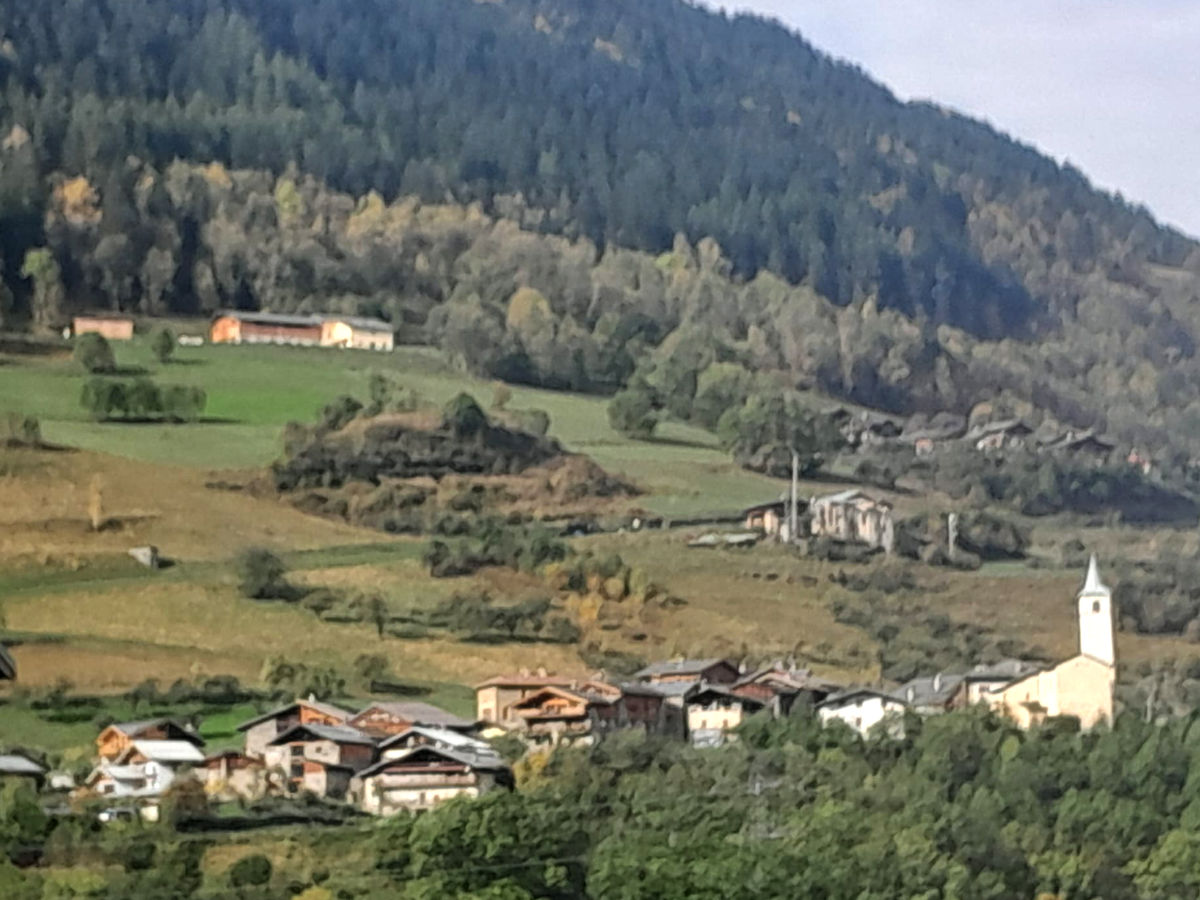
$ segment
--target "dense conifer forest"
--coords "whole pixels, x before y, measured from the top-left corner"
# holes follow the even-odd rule
[[[194,314],[220,307],[338,308],[388,316],[414,341],[495,350],[467,360],[478,372],[548,386],[610,392],[640,378],[668,414],[705,421],[701,391],[737,405],[749,392],[728,382],[769,373],[781,390],[810,387],[897,412],[960,410],[989,399],[1182,453],[1200,440],[1200,365],[1195,361],[1200,254],[1192,241],[1157,224],[1147,212],[1093,189],[1083,176],[974,121],[928,104],[904,104],[852,66],[834,61],[776,24],[750,17],[729,18],[672,0],[508,0],[504,3],[310,0],[49,0],[34,5],[1,0],[0,232],[7,288],[0,299],[4,327],[52,328],[79,307]],[[458,225],[415,226],[420,201],[462,209]]]

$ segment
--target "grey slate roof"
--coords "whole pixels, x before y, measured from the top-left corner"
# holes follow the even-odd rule
[[[699,684],[685,695],[685,703],[700,702],[703,697],[715,697],[740,703],[744,706],[760,709],[766,706],[765,702],[756,698],[739,695],[722,685]]]
[[[166,725],[172,725],[179,731],[179,737],[172,739],[187,741],[198,746],[204,745],[204,740],[190,728],[169,717],[159,717],[155,718],[118,723],[114,723],[110,726],[117,729],[132,738],[137,738],[146,732],[154,728]]]
[[[904,705],[908,705],[903,697],[891,692],[880,689],[868,687],[852,687],[834,694],[828,697],[817,706],[821,708],[839,706],[860,696],[877,697]]]
[[[944,674],[916,677],[900,686],[895,692],[908,704],[915,707],[943,706],[950,701],[963,683],[964,675]]]
[[[408,761],[415,755],[423,753],[431,753],[453,762],[483,771],[499,771],[509,769],[508,764],[497,753],[475,753],[458,749],[452,749],[431,745],[424,745],[413,748],[404,754],[387,759],[383,759],[357,773],[359,778],[370,777],[394,765]]]
[[[995,681],[1008,679],[1013,680],[1027,676],[1044,668],[1043,664],[1031,661],[1009,658],[990,664],[978,664],[962,675],[966,681]]]
[[[328,740],[336,743],[345,744],[375,745],[375,739],[356,728],[345,726],[330,726],[311,723],[309,724],[298,724],[284,732],[271,741],[271,745],[278,745],[290,743],[303,739],[303,736],[308,735],[319,740]]]
[[[44,768],[26,757],[15,754],[0,754],[0,776],[9,775],[40,777],[45,774]]]
[[[634,678],[639,679],[666,676],[694,675],[698,676],[708,669],[720,663],[727,663],[737,669],[730,661],[722,658],[708,658],[704,659],[689,659],[665,661],[650,664],[634,674]]]

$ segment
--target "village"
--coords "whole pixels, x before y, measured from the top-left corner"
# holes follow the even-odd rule
[[[753,716],[811,716],[827,727],[848,729],[865,739],[903,737],[906,715],[930,716],[981,704],[1026,729],[1058,716],[1073,717],[1084,730],[1112,722],[1117,671],[1111,590],[1103,583],[1093,556],[1077,599],[1079,654],[1053,665],[1016,658],[982,662],[964,671],[929,673],[895,686],[837,684],[783,659],[752,669],[731,659],[673,659],[647,665],[626,681],[610,682],[600,673],[579,677],[527,671],[497,675],[475,685],[475,716],[466,719],[422,701],[378,701],[356,711],[311,696],[283,704],[239,724],[242,746],[209,752],[192,726],[167,717],[110,724],[95,737],[96,764],[82,785],[19,754],[0,755],[0,778],[23,780],[64,793],[106,822],[134,818],[157,822],[162,801],[186,783],[199,785],[210,802],[255,801],[267,796],[312,796],[376,816],[430,810],[453,798],[514,789],[513,755],[501,755],[496,741],[515,738],[521,754],[543,754],[559,747],[595,745],[617,732],[633,730],[710,749],[737,740],[737,730]],[[0,679],[11,680],[18,674],[10,654],[0,647]]]

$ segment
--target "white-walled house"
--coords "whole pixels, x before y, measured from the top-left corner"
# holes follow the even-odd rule
[[[181,769],[201,765],[206,757],[193,743],[176,740],[137,740],[116,759],[111,761],[103,760],[87,779],[86,786],[99,795],[116,799],[127,799],[159,797],[174,783]]]
[[[901,698],[882,690],[870,688],[853,688],[831,696],[817,707],[819,719],[825,726],[835,721],[840,721],[863,736],[867,735],[876,727],[882,725],[894,736],[902,735],[903,729],[901,720],[908,707]]]

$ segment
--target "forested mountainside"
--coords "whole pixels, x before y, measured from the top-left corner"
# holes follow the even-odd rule
[[[0,303],[9,323],[51,326],[74,307],[196,313],[224,305],[281,309],[335,306],[388,315],[421,337],[457,350],[498,335],[493,352],[468,361],[482,372],[554,386],[613,391],[642,363],[675,412],[689,413],[707,370],[709,382],[765,371],[889,410],[960,409],[1000,393],[1076,425],[1097,425],[1145,442],[1200,440],[1200,368],[1194,346],[1200,323],[1200,255],[1195,244],[1055,163],[977,123],[926,104],[902,104],[855,68],[832,61],[774,23],[709,13],[672,0],[505,0],[501,3],[346,0],[2,0],[0,223],[9,293]],[[386,204],[401,196],[483,208],[435,225],[411,203]]]

